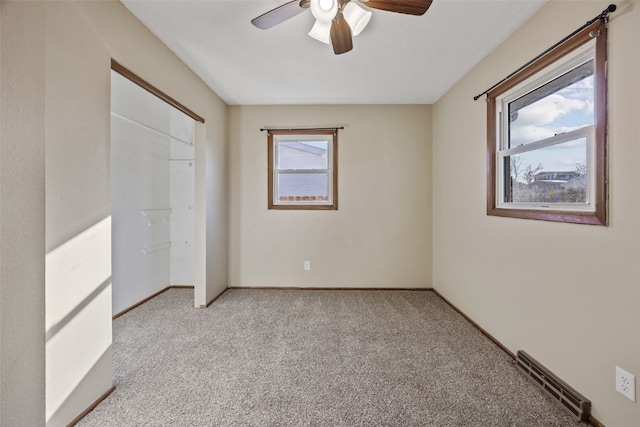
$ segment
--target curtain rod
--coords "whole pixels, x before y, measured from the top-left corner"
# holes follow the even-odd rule
[[[474,101],[478,100],[482,96],[486,94],[524,69],[572,37],[598,20],[600,20],[603,26],[605,25],[608,19],[608,15],[616,10],[617,6],[615,4],[611,4],[598,15],[567,36],[544,51],[497,83],[478,95],[473,97]]]
[[[344,126],[336,126],[332,127],[317,127],[295,128],[283,128],[269,127],[261,128],[260,131],[287,131],[308,130],[340,130],[344,129]]]

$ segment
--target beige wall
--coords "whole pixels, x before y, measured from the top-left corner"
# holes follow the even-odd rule
[[[196,172],[202,185],[196,190],[207,206],[198,213],[208,228],[199,244],[206,248],[207,288],[197,299],[208,301],[229,285],[262,286],[428,287],[432,285],[512,350],[525,349],[595,402],[593,413],[608,426],[632,426],[640,417],[640,406],[614,392],[614,367],[618,365],[640,376],[640,235],[639,150],[638,85],[640,14],[638,1],[619,4],[610,31],[610,227],[603,228],[489,217],[485,216],[485,103],[471,101],[473,96],[605,8],[607,2],[551,2],[444,96],[433,108],[433,128],[430,106],[386,106],[232,107],[227,128],[227,107],[167,49],[116,1],[67,3],[44,2],[0,2],[1,150],[0,165],[1,389],[0,424],[18,426],[44,425],[45,419],[45,246],[50,255],[60,248],[73,248],[78,236],[88,236],[97,241],[95,254],[82,265],[90,272],[109,272],[109,236],[105,235],[109,212],[108,175],[108,99],[109,61],[111,56],[207,119],[198,132],[204,142],[195,155],[207,163]],[[56,292],[47,273],[47,315],[77,300],[67,316],[49,321],[56,331],[88,314],[83,322],[94,327],[73,329],[73,337],[47,329],[47,340],[66,339],[57,348],[74,358],[70,378],[81,378],[77,383],[56,380],[64,368],[49,360],[50,389],[49,425],[62,425],[110,386],[108,285],[92,276],[90,281],[58,282]],[[258,130],[264,126],[310,126],[345,125],[339,136],[340,207],[336,212],[267,211],[266,206],[266,134]],[[97,331],[105,350],[79,355],[70,341],[92,342]],[[311,260],[311,271],[303,272],[302,261]],[[46,234],[45,232],[45,148],[46,152]],[[232,181],[226,180],[228,159]],[[226,151],[227,129],[232,144]]]
[[[196,224],[206,221],[206,232],[196,233],[196,246],[200,247],[199,254],[205,254],[206,259],[197,259],[195,264],[206,267],[206,278],[203,271],[196,271],[196,280],[206,280],[206,290],[196,293],[196,306],[209,302],[227,287],[228,194],[227,169],[227,105],[198,78],[163,44],[116,0],[94,2],[78,1],[72,4],[101,40],[111,57],[204,118],[206,122],[203,126],[196,124],[196,201],[204,201],[203,205],[196,204]]]
[[[206,124],[199,127],[196,158],[196,190],[202,203],[195,206],[201,225],[200,277],[207,283],[194,298],[197,305],[207,303],[227,287],[227,198],[226,105],[117,1],[82,2],[36,1],[32,2],[1,2],[1,6],[2,154],[0,165],[2,215],[0,219],[1,329],[1,401],[0,424],[14,426],[65,425],[112,385],[111,343],[110,246],[110,94],[110,61],[112,57],[205,118]]]
[[[231,177],[230,286],[358,287],[431,287],[431,106],[231,106],[230,123]],[[267,209],[267,133],[259,131],[263,126],[282,127],[336,126],[345,125],[338,135],[339,181],[339,209],[335,211],[280,211]],[[311,260],[311,271],[303,271],[303,260]]]
[[[610,227],[561,224],[486,216],[485,197],[486,104],[482,100],[475,102],[471,98],[605,9],[608,2],[582,1],[551,1],[434,105],[433,181],[434,287],[511,350],[524,349],[594,402],[593,415],[608,426],[632,427],[640,421],[640,405],[615,392],[614,370],[616,365],[640,376],[640,201],[638,160],[640,156],[639,84],[636,71],[640,66],[640,2],[621,3],[610,24],[609,55],[609,107]]]
[[[44,278],[45,274],[44,246],[45,238],[45,188],[44,161],[45,143],[44,118],[44,53],[45,49],[44,30],[44,4],[33,2],[2,2],[0,4],[0,212],[0,426],[38,426],[44,424],[45,408]]]

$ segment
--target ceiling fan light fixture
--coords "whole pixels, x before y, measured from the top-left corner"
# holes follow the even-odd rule
[[[339,7],[337,0],[311,0],[310,8],[313,15],[317,21],[321,21],[326,23],[330,23],[336,15],[338,11]]]
[[[330,11],[333,6],[336,2],[335,0],[319,0],[319,5],[322,10],[326,11]]]
[[[316,20],[311,30],[308,35],[317,40],[326,44],[330,44],[330,36],[331,22],[323,22],[319,20]]]
[[[343,8],[343,15],[348,24],[351,29],[353,37],[359,35],[369,22],[372,16],[372,12],[364,10],[363,8],[352,2],[350,2]]]

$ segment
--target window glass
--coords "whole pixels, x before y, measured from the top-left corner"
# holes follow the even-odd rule
[[[501,116],[506,122],[507,133],[501,144],[504,148],[498,152],[505,160],[501,179],[504,189],[500,204],[506,208],[528,203],[528,208],[547,208],[551,205],[570,204],[562,209],[592,210],[589,180],[593,172],[588,161],[593,139],[590,132],[594,124],[594,62],[593,57],[594,45],[581,56],[589,55],[575,66],[572,61],[552,67],[559,76],[545,82],[543,74],[532,90],[529,84],[513,90],[513,95],[508,91],[502,99],[502,109],[508,113]]]
[[[530,92],[526,95],[508,104],[509,120],[509,147],[515,147],[551,137],[563,133],[594,124],[594,94],[593,59],[558,78]]]
[[[281,141],[278,145],[278,168],[282,170],[293,169],[328,169],[328,157],[327,157],[329,145],[328,141]]]
[[[506,201],[521,203],[572,203],[587,204],[587,137],[581,137],[573,140],[526,152],[505,157],[509,163],[510,191],[506,191]]]
[[[278,198],[280,202],[320,201],[329,202],[329,183],[328,174],[279,174],[278,179]]]
[[[270,131],[268,139],[269,143],[269,156],[268,160],[269,174],[269,209],[337,209],[337,167],[336,163],[337,143],[337,130],[320,130],[306,129],[298,131]]]

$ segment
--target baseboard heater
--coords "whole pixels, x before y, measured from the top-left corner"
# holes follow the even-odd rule
[[[588,421],[590,416],[591,402],[543,366],[524,351],[517,351],[516,366],[522,371],[550,396],[561,403],[564,408],[579,421]]]

